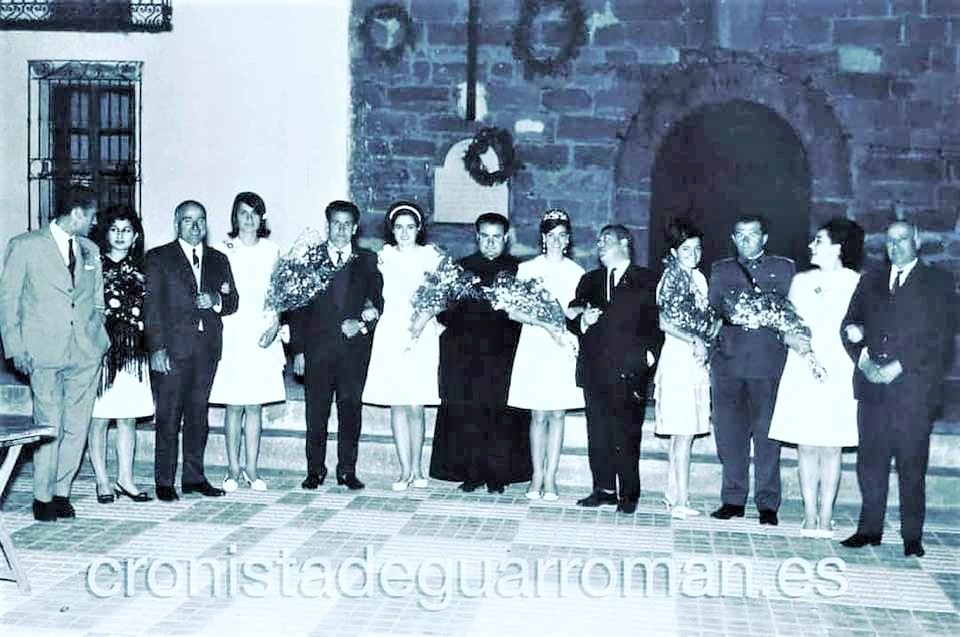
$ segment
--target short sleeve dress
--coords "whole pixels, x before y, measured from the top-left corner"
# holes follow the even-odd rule
[[[236,313],[223,317],[222,354],[211,391],[210,402],[216,404],[234,405],[265,404],[286,400],[283,376],[285,357],[279,336],[266,348],[260,347],[259,342],[262,335],[275,318],[275,313],[264,309],[264,302],[273,270],[279,256],[278,244],[261,237],[253,246],[246,246],[238,239],[230,239],[215,247],[228,258],[239,298],[239,305]]]
[[[788,295],[799,315],[811,330],[811,346],[815,356],[827,371],[826,381],[821,382],[813,375],[806,360],[790,349],[781,379],[768,437],[784,442],[814,446],[851,447],[858,445],[857,404],[853,394],[854,365],[843,347],[840,335],[840,327],[859,280],[859,273],[846,269],[828,272],[817,269],[795,275]]]
[[[692,347],[687,343],[665,332],[665,338],[654,379],[655,421],[655,433],[659,435],[702,435],[710,432],[710,378],[709,365],[697,362],[694,357]],[[691,285],[696,286],[695,298],[701,299],[705,307],[708,297],[708,284],[705,276],[698,269],[690,270]],[[658,306],[663,277],[657,287]]]
[[[576,383],[576,357],[572,347],[559,345],[547,331],[540,327],[529,325],[523,325],[514,362],[507,405],[518,408],[545,411],[580,409],[584,407],[583,391]],[[541,255],[519,265],[517,278],[522,280],[540,278],[544,286],[565,309],[574,298],[577,286],[585,270],[575,262],[567,258],[559,262],[551,262]]]
[[[435,318],[430,319],[417,340],[412,339],[409,329],[414,311],[411,299],[427,273],[434,271],[442,258],[442,254],[433,246],[415,246],[407,250],[398,250],[395,246],[385,245],[378,254],[378,266],[383,278],[384,309],[375,329],[368,372],[362,398],[364,403],[387,406],[402,405],[436,405],[440,403],[438,385],[439,353],[439,338],[442,327]]]

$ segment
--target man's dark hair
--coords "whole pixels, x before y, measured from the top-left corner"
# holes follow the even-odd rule
[[[618,240],[626,239],[628,243],[627,247],[629,256],[632,261],[633,257],[633,237],[629,230],[624,226],[620,224],[608,224],[601,229],[600,236],[607,233],[614,234]]]
[[[360,213],[359,209],[354,203],[343,200],[334,200],[329,203],[325,210],[325,215],[328,222],[332,219],[332,215],[337,212],[346,212],[352,215],[354,224],[359,224],[360,220]]]
[[[759,224],[763,234],[768,234],[768,223],[766,218],[764,215],[757,213],[745,213],[738,216],[735,222],[735,225],[739,223],[745,224],[755,222]]]
[[[87,186],[78,184],[74,184],[69,186],[60,193],[60,206],[56,218],[66,217],[76,208],[86,209],[97,206],[98,200],[96,192]]]
[[[510,222],[506,217],[498,213],[488,212],[480,215],[475,222],[475,228],[478,233],[482,224],[497,224],[501,226],[505,235],[510,230]]]

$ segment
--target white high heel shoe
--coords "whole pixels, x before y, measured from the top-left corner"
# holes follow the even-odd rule
[[[391,486],[392,491],[399,492],[406,491],[411,484],[415,482],[413,476],[411,476],[406,479],[393,482]]]
[[[245,470],[241,470],[240,477],[252,490],[262,492],[267,490],[267,486],[264,480],[258,477],[258,478],[251,480]]]

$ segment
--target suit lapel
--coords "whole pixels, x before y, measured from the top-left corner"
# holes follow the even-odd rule
[[[48,226],[42,230],[45,239],[43,248],[46,262],[49,269],[51,280],[56,285],[65,293],[69,293],[73,285],[69,271],[64,261],[58,245],[51,232]],[[78,269],[80,269],[80,259],[78,259]]]
[[[180,276],[192,291],[195,296],[198,293],[196,280],[193,273],[192,265],[183,250],[178,240],[174,240],[171,245],[171,254],[174,264],[180,272]],[[203,267],[201,270],[201,282],[203,274]],[[205,254],[204,263],[208,255]]]

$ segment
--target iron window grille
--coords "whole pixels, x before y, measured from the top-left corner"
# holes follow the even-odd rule
[[[142,61],[49,61],[29,61],[28,129],[28,193],[29,209],[28,228],[41,227],[55,217],[58,210],[58,196],[67,185],[80,184],[88,185],[97,192],[101,209],[112,204],[124,204],[138,212],[140,208],[140,134]]]
[[[159,32],[171,30],[172,7],[171,0],[0,0],[0,30],[51,30],[105,32]]]

